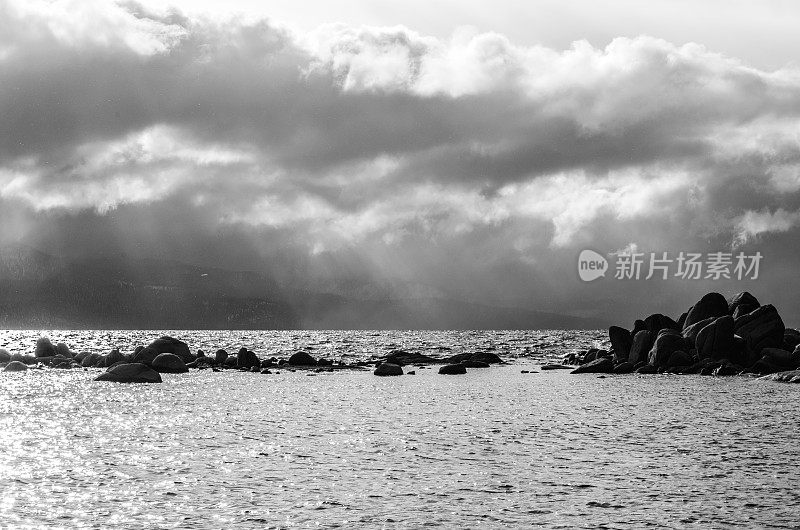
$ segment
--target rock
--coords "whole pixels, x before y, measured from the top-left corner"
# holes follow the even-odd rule
[[[631,332],[631,336],[633,337],[640,331],[649,329],[648,328],[648,327],[644,320],[638,319],[634,322],[634,324],[633,328]]]
[[[402,367],[396,364],[384,362],[377,366],[373,373],[377,376],[398,376],[403,375]]]
[[[465,360],[460,362],[464,367],[469,368],[489,368],[490,364],[485,362],[477,361],[469,359],[471,360]]]
[[[289,365],[298,366],[315,366],[318,362],[310,354],[304,351],[300,351],[295,353],[290,357],[288,361]]]
[[[735,319],[742,315],[750,313],[760,307],[760,304],[754,296],[748,292],[741,292],[728,299],[728,313]]]
[[[17,372],[26,371],[30,368],[24,363],[19,361],[11,361],[3,368],[3,372]]]
[[[151,365],[155,359],[159,354],[159,352],[153,348],[149,347],[140,349],[136,352],[131,360],[134,363],[149,365]]]
[[[262,374],[272,374],[272,373],[269,369],[265,368],[264,368],[259,372]]]
[[[215,356],[216,363],[220,365],[223,365],[228,357],[228,353],[224,349],[220,349],[216,351]]]
[[[684,369],[694,364],[693,360],[688,353],[681,350],[679,350],[672,353],[667,361],[666,366],[672,368],[680,368]]]
[[[237,368],[250,369],[253,367],[260,367],[261,362],[255,353],[243,347],[239,351],[237,355]]]
[[[82,367],[95,367],[99,363],[102,358],[101,354],[96,353],[92,353],[82,359],[81,364]]]
[[[11,354],[6,349],[2,348],[0,348],[0,363],[9,362],[11,361]]]
[[[162,381],[160,374],[146,365],[139,363],[127,363],[112,367],[106,372],[95,378],[95,381],[103,381],[123,383],[161,383]]]
[[[544,371],[555,370],[570,369],[574,369],[570,366],[567,366],[559,364],[544,364],[546,365],[541,365],[540,370]]]
[[[154,350],[159,354],[166,353],[177,355],[184,363],[193,361],[195,358],[191,353],[188,345],[184,342],[169,336],[164,336],[152,342],[148,347]]]
[[[416,352],[407,352],[403,350],[394,350],[385,358],[384,362],[401,366],[413,364],[440,364],[446,362],[445,360],[432,357]],[[462,354],[468,357],[471,354]]]
[[[188,372],[188,368],[182,359],[177,355],[169,353],[161,353],[152,361],[152,368],[159,373],[183,373]]]
[[[406,372],[408,373],[404,375],[416,375],[416,372],[412,370],[413,371]]]
[[[652,365],[658,368],[665,367],[671,355],[675,352],[684,349],[685,342],[681,334],[674,330],[669,329],[665,329],[659,332],[648,355],[648,364]]]
[[[683,329],[685,326],[686,319],[688,315],[688,311],[681,314],[677,322],[678,329]]]
[[[592,373],[612,373],[614,368],[613,362],[610,358],[602,357],[580,366],[570,372],[571,374]]]
[[[800,343],[800,331],[792,328],[786,328],[784,332],[784,339],[780,348],[792,352]]]
[[[735,347],[734,340],[734,319],[729,314],[716,319],[702,328],[697,334],[694,341],[699,359],[708,359],[719,360],[725,358],[733,358],[732,353]]]
[[[764,348],[761,353],[763,358],[767,358],[768,362],[786,369],[794,369],[798,368],[798,361],[800,361],[792,352],[777,348]]]
[[[767,380],[780,382],[793,383],[800,383],[800,370],[794,370],[790,371],[785,371],[776,373],[759,378],[759,380]]]
[[[661,314],[654,314],[647,317],[644,321],[645,328],[655,335],[663,329],[679,330],[678,324],[668,316]]]
[[[657,368],[652,365],[646,364],[636,369],[635,372],[641,374],[653,374],[657,373]]]
[[[113,349],[109,354],[105,356],[105,362],[104,366],[111,366],[117,363],[121,362],[125,362],[126,360],[125,356],[117,349]]]
[[[51,342],[49,338],[45,337],[41,337],[36,341],[35,357],[39,358],[42,357],[54,357],[57,353],[56,349]]]
[[[652,348],[655,336],[651,331],[644,329],[634,335],[628,359],[628,361],[635,365],[642,361],[646,361],[650,350]]]
[[[715,292],[705,294],[689,311],[684,326],[687,327],[695,323],[710,317],[715,318],[728,315],[728,303],[724,296]]]
[[[66,344],[60,341],[55,348],[57,354],[67,358],[71,358],[75,356],[74,355]]]
[[[599,350],[595,349],[590,349],[583,357],[580,361],[581,365],[595,361],[597,357],[597,354]]]
[[[201,349],[200,348],[197,352],[196,357],[197,358],[205,357],[206,356],[204,351]]]
[[[468,360],[475,362],[491,364],[501,364],[505,362],[497,355],[491,352],[487,352],[477,352],[471,355]]]
[[[709,317],[684,328],[681,333],[684,338],[691,344],[695,344],[697,335],[704,327],[710,324],[717,319],[714,317]]]
[[[761,351],[765,348],[779,348],[783,342],[785,326],[775,307],[771,305],[764,305],[749,313],[736,318],[734,322],[735,333],[745,339],[748,353],[751,360],[759,358]]]
[[[320,366],[324,367],[333,366],[333,361],[328,359],[321,358],[317,360],[317,365]]]
[[[628,361],[632,343],[632,336],[628,330],[617,326],[611,326],[608,331],[610,341],[615,354],[615,359],[619,361]]]
[[[713,371],[713,376],[730,376],[737,375],[743,370],[738,366],[726,361],[722,361],[722,364]]]
[[[445,365],[439,368],[438,373],[444,375],[455,375],[466,374],[467,370],[465,366],[461,364],[451,364],[449,365]]]
[[[260,370],[260,366],[252,366],[249,370],[250,372],[255,373],[259,373],[261,369]]]
[[[625,374],[630,373],[634,370],[634,366],[630,361],[625,361],[615,365],[613,369],[613,373],[618,374]]]

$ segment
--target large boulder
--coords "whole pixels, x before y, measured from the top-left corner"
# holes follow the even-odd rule
[[[164,353],[170,353],[176,355],[181,358],[184,362],[191,362],[195,359],[186,343],[175,338],[167,336],[164,336],[152,342],[148,347],[154,350],[159,354]]]
[[[471,362],[483,363],[490,364],[501,364],[505,362],[495,353],[483,351],[485,352],[477,352],[471,355],[467,360]]]
[[[800,332],[796,329],[790,328],[786,328],[784,334],[784,339],[781,348],[788,351],[793,351],[800,343]]]
[[[762,359],[766,359],[767,361],[784,369],[794,369],[800,367],[800,358],[792,352],[783,349],[775,348],[764,348],[761,353],[762,355]]]
[[[0,362],[10,362],[11,360],[11,354],[6,349],[2,348],[0,348]]]
[[[706,326],[710,324],[717,319],[714,317],[710,317],[697,322],[696,322],[691,325],[684,328],[681,333],[686,340],[690,344],[695,344],[698,333]]]
[[[112,351],[103,358],[103,367],[109,367],[115,364],[126,361],[126,357],[117,349],[113,349]]]
[[[632,336],[628,330],[618,326],[611,326],[609,329],[609,337],[612,347],[615,353],[615,357],[620,363],[628,360],[632,344]]]
[[[612,373],[614,369],[614,364],[611,358],[605,357],[601,357],[580,366],[573,370],[570,374],[591,373]]]
[[[697,334],[695,340],[695,345],[699,359],[705,359],[720,360],[726,358],[733,359],[734,341],[734,319],[729,314],[716,319],[701,329]]]
[[[226,350],[222,349],[218,349],[215,354],[215,358],[216,364],[220,365],[224,365],[225,362],[228,357],[228,354]]]
[[[446,362],[445,360],[428,356],[424,354],[416,352],[409,352],[402,350],[394,350],[389,353],[385,359],[385,362],[400,366],[415,364],[440,364]],[[467,353],[458,355],[465,356],[468,358],[471,354]],[[450,361],[454,363],[459,361]]]
[[[765,348],[780,348],[783,342],[785,326],[774,305],[764,305],[749,313],[738,317],[734,322],[735,333],[745,339],[750,360],[754,361],[760,357],[761,351]]]
[[[98,365],[102,359],[102,355],[96,353],[91,353],[83,358],[81,362],[81,367],[94,367]]]
[[[129,363],[122,364],[112,367],[106,372],[98,376],[94,381],[103,381],[123,383],[161,383],[162,381],[160,374],[151,368],[141,363]]]
[[[239,351],[237,355],[237,368],[250,369],[254,367],[260,367],[261,362],[255,353],[243,347]]]
[[[377,366],[374,372],[374,375],[379,376],[398,376],[403,375],[402,367],[396,364],[384,362]]]
[[[741,292],[728,299],[728,313],[735,318],[751,312],[759,308],[760,304],[754,296],[748,292]]]
[[[35,357],[39,358],[44,357],[54,357],[57,353],[55,346],[51,342],[49,338],[45,337],[41,337],[36,341]]]
[[[159,352],[153,348],[149,347],[144,348],[140,349],[136,352],[131,360],[134,363],[138,363],[147,365],[151,365],[155,359],[159,354]]]
[[[467,370],[465,366],[461,364],[451,364],[449,365],[445,365],[439,368],[438,373],[444,375],[455,375],[466,374]]]
[[[655,334],[645,328],[635,334],[633,338],[631,349],[629,354],[628,361],[635,365],[642,361],[647,361],[649,352],[654,342]]]
[[[678,331],[670,329],[664,329],[659,332],[648,355],[648,364],[658,368],[666,366],[672,354],[685,348],[686,343],[682,336]]]
[[[3,368],[3,372],[19,372],[28,370],[28,366],[24,363],[19,361],[11,361]]]
[[[613,369],[613,373],[618,374],[624,374],[631,373],[634,369],[634,364],[626,361],[627,362],[622,362],[615,365]]]
[[[317,366],[317,361],[311,355],[304,351],[298,351],[291,356],[288,361],[289,364],[295,366]]]
[[[654,314],[647,317],[644,321],[645,328],[655,334],[664,329],[677,330],[680,328],[674,320],[667,316],[662,314]]]
[[[152,364],[152,368],[159,373],[183,373],[188,372],[188,368],[182,359],[177,355],[169,353],[162,353],[155,358]]]
[[[60,341],[55,347],[57,355],[60,355],[67,358],[71,358],[74,357],[74,354],[66,344]]]
[[[687,327],[695,323],[710,317],[717,318],[728,314],[728,302],[723,295],[713,292],[705,295],[690,309],[683,326]]]

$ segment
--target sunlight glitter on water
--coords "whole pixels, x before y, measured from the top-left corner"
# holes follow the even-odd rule
[[[466,376],[440,376],[433,370],[417,370],[417,376],[378,379],[368,371],[305,376],[302,372],[267,375],[234,372],[165,375],[161,385],[126,385],[92,382],[98,370],[42,370],[0,375],[0,416],[5,450],[0,469],[0,525],[139,528],[364,527],[597,527],[638,528],[645,524],[661,526],[793,526],[800,497],[794,480],[800,469],[791,426],[800,423],[800,388],[740,378],[704,378],[697,376],[572,376],[562,372],[520,373],[543,359],[519,355],[531,342],[562,339],[532,337],[509,348],[514,365],[469,371]],[[474,339],[476,343],[514,344],[514,335]],[[445,341],[441,336],[420,338],[420,343]],[[383,351],[382,339],[372,349]]]

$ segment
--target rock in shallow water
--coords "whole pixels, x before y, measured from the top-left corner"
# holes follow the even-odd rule
[[[601,357],[580,366],[572,371],[571,374],[590,373],[613,373],[614,365],[612,359],[605,357]]]
[[[11,358],[11,354],[6,349],[0,348],[0,362],[10,362]]]
[[[311,355],[303,351],[299,351],[294,354],[289,358],[288,363],[294,366],[317,366],[317,361]]]
[[[447,365],[440,367],[438,373],[444,375],[459,375],[468,373],[466,367],[462,364],[450,364],[452,365]]]
[[[184,373],[189,371],[186,365],[180,357],[174,354],[166,353],[162,353],[155,358],[152,364],[152,368],[159,373]]]
[[[16,372],[27,371],[28,367],[25,363],[18,361],[11,361],[3,368],[3,372]]]
[[[164,336],[152,342],[148,347],[154,350],[159,354],[166,353],[177,355],[184,363],[193,361],[195,358],[192,354],[187,344],[184,342],[169,336]]]
[[[374,372],[374,375],[379,376],[399,376],[403,375],[403,371],[401,366],[392,363],[388,363],[384,362],[377,366]]]
[[[141,363],[130,363],[116,366],[111,368],[106,372],[95,378],[95,381],[102,381],[124,383],[161,383],[162,381],[160,374],[151,368]]]

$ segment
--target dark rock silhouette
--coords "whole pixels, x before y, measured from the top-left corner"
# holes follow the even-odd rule
[[[751,312],[759,308],[760,304],[754,296],[748,292],[741,292],[731,297],[728,301],[728,312],[734,319],[740,316]]]
[[[308,353],[304,351],[300,351],[295,353],[289,358],[288,363],[294,366],[315,366],[317,363],[316,359]]]
[[[447,360],[429,356],[416,352],[409,352],[402,350],[394,350],[385,358],[385,362],[401,366],[416,364],[439,364],[446,363]],[[470,354],[466,354],[468,359]]]
[[[457,375],[466,374],[467,370],[465,366],[461,364],[451,364],[439,367],[438,373],[444,375]]]
[[[36,341],[35,357],[39,358],[44,357],[54,357],[57,353],[55,346],[54,347],[49,338],[45,337],[41,337]]]
[[[634,335],[631,348],[628,359],[629,362],[635,365],[642,361],[647,361],[649,352],[653,345],[655,338],[655,334],[646,329],[642,329]]]
[[[161,353],[152,361],[152,368],[159,373],[184,373],[189,371],[186,365],[180,357],[174,354],[168,353]]]
[[[226,350],[222,349],[218,349],[215,354],[215,358],[216,364],[223,365],[228,357],[228,354]]]
[[[714,320],[701,329],[697,334],[694,342],[697,350],[698,357],[701,359],[709,358],[715,360],[719,360],[725,358],[730,358],[731,354],[734,350],[734,321],[733,317],[729,315],[725,315]]]
[[[132,363],[139,363],[147,365],[151,365],[152,363],[159,354],[159,352],[153,348],[149,347],[141,349],[135,353],[132,359]]]
[[[11,354],[6,349],[0,348],[0,362],[10,362],[11,360]]]
[[[684,323],[685,328],[697,322],[711,317],[715,318],[727,315],[729,306],[728,302],[723,295],[713,292],[705,295],[690,309]]]
[[[19,361],[11,361],[3,368],[3,372],[17,372],[26,371],[30,368],[24,363]]]
[[[589,373],[612,373],[614,368],[613,362],[610,358],[602,357],[591,361],[578,367],[571,372],[572,374]]]
[[[237,368],[248,369],[255,367],[260,368],[261,361],[260,360],[255,353],[243,347],[239,351],[237,355]]]
[[[123,383],[161,383],[162,381],[160,374],[151,368],[141,363],[126,363],[111,368],[106,372],[98,376],[94,381],[103,381]]]
[[[172,337],[164,336],[152,342],[148,347],[154,350],[158,353],[169,353],[179,356],[184,363],[193,361],[195,359],[186,343]]]
[[[630,332],[626,329],[616,326],[611,326],[609,329],[609,337],[613,350],[615,353],[615,359],[621,362],[628,360],[632,344],[632,337]]]
[[[734,324],[735,333],[745,339],[748,353],[751,361],[758,359],[763,348],[779,348],[783,342],[785,326],[775,307],[771,305],[764,305],[749,313],[742,315],[735,319]]]
[[[681,334],[677,331],[673,329],[662,329],[658,334],[652,347],[648,355],[648,364],[658,367],[665,367],[671,355],[675,352],[685,348],[685,342]]]
[[[377,376],[398,376],[403,375],[403,371],[401,366],[392,363],[384,362],[377,366],[373,373]]]

